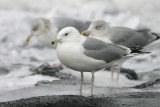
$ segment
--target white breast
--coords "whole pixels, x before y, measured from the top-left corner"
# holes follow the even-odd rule
[[[84,48],[83,47],[80,43],[61,43],[63,44],[58,44],[57,49],[57,55],[60,61],[66,66],[74,70],[88,72],[96,71],[101,69],[107,64],[104,61],[100,60],[98,60],[88,57],[85,55],[83,53]]]

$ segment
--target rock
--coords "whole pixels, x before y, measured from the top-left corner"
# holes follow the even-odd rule
[[[128,79],[133,80],[138,80],[138,74],[133,70],[125,68],[121,68],[121,69],[120,73],[125,74]],[[105,70],[109,70],[110,72],[110,68],[106,68]]]
[[[9,73],[9,69],[6,67],[0,67],[0,75],[4,75]]]
[[[32,75],[37,74],[48,75],[56,77],[60,79],[61,80],[54,80],[50,82],[51,81],[45,80],[39,81],[34,85],[36,86],[40,86],[48,84],[58,84],[56,83],[61,84],[59,83],[68,84],[73,84],[75,85],[78,81],[78,84],[80,80],[78,80],[80,79],[76,77],[71,75],[72,74],[67,74],[59,72],[60,69],[64,69],[62,68],[54,68],[54,69],[49,66],[49,64],[44,64],[42,65],[34,70],[33,69],[34,74]],[[85,80],[84,83],[86,83]]]
[[[42,84],[50,84],[51,82],[47,80],[41,80],[43,81],[39,81],[34,85],[36,86],[40,86]]]
[[[59,80],[55,80],[51,81],[45,80],[39,81],[34,85],[37,86],[42,86],[48,84],[55,84],[53,85],[58,84],[63,84],[74,85],[79,84],[80,80],[79,78],[75,77],[70,74],[65,74],[60,72],[56,72],[58,73],[55,73],[55,77],[57,77],[61,79]],[[83,84],[87,84],[91,82],[85,81],[83,81]]]
[[[138,75],[134,70],[123,68],[121,68],[121,73],[127,74],[126,75],[126,77],[131,80],[138,80]]]
[[[73,80],[74,79],[75,81],[76,77],[70,74],[60,73],[62,72],[58,72],[54,75],[57,77],[61,79],[66,79],[64,80],[72,79]]]
[[[132,93],[123,93],[111,95],[104,96],[104,95],[89,97],[78,96],[72,95],[59,95],[45,96],[41,96],[29,98],[17,100],[16,101],[0,102],[0,106],[3,107],[159,107],[160,103],[160,93],[158,92],[134,92]]]
[[[35,69],[31,70],[35,73],[33,74],[40,74],[44,75],[55,76],[57,72],[58,72],[62,69],[63,69],[61,65],[59,66],[50,66],[50,65],[46,63],[44,64],[43,64]]]
[[[74,96],[68,95],[70,96],[49,96],[35,97],[27,99],[23,99],[16,101],[5,103],[1,103],[0,105],[4,107],[8,107],[12,105],[12,107],[99,107],[97,106],[102,104],[99,104],[105,101],[99,98],[82,97],[80,96]],[[110,105],[111,101],[109,100],[105,102],[109,104],[106,105]]]
[[[149,81],[149,82],[138,85],[134,86],[133,88],[141,89],[150,87],[154,87],[154,85],[160,84],[160,79],[156,79],[155,81]]]

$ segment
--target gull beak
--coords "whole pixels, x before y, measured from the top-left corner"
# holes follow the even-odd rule
[[[31,35],[30,35],[26,38],[26,42],[29,42],[31,37],[33,36]]]
[[[86,30],[80,33],[82,34],[80,35],[89,36],[90,32],[91,31]]]
[[[51,41],[51,45],[53,45],[61,41],[61,39],[58,39]]]

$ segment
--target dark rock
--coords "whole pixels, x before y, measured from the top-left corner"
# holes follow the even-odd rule
[[[38,86],[42,84],[50,84],[51,82],[47,80],[41,80],[43,81],[39,81],[34,85],[37,86]]]
[[[123,93],[104,96],[104,95],[90,97],[86,97],[70,95],[62,95],[44,96],[34,97],[25,99],[15,100],[17,101],[0,102],[0,107],[159,107],[160,103],[160,93],[158,92],[134,92],[132,93]]]
[[[4,103],[0,103],[1,107],[3,105],[5,107],[113,107],[114,104],[112,99],[108,98],[102,98],[86,97],[79,96],[65,95],[67,96],[64,95],[60,96],[49,96],[35,97],[27,99],[23,99],[16,101],[8,102]]]
[[[160,79],[156,79],[155,81],[149,81],[149,82],[138,85],[134,86],[133,88],[141,89],[145,88],[152,87],[155,85],[160,84]]]
[[[35,69],[31,71],[35,72],[33,73],[36,74],[40,74],[44,75],[55,76],[57,72],[58,72],[64,68],[60,65],[61,66],[50,66],[50,65],[46,63],[44,64],[43,64]]]
[[[76,77],[70,74],[66,74],[59,72],[58,72],[54,75],[57,77],[61,79],[65,79],[66,80],[70,79],[75,80],[76,78]]]
[[[125,68],[121,68],[121,69],[120,73],[125,74],[128,79],[133,80],[138,80],[138,74],[133,70]],[[110,68],[106,68],[105,70],[109,70],[110,72]]]
[[[122,67],[120,72],[126,74],[126,77],[129,79],[134,80],[138,80],[138,75],[134,70],[123,68]]]
[[[56,77],[60,78],[60,80],[55,80],[51,81],[45,80],[39,81],[34,85],[37,86],[42,86],[48,84],[55,84],[53,85],[57,84],[57,85],[61,84],[65,84],[66,86],[66,84],[71,85],[81,84],[79,83],[80,81],[80,79],[71,75],[72,74],[66,74],[58,72],[55,74],[55,78]],[[83,81],[84,86],[85,85],[88,84],[90,84],[90,82],[86,80],[87,81]]]
[[[30,61],[34,62],[38,62],[38,59],[32,56],[30,57]]]
[[[56,68],[50,67],[50,65],[48,64],[44,64],[42,65],[37,68],[32,70],[34,72],[33,76],[35,74],[39,74],[53,76],[58,78],[61,80],[56,80],[50,81],[46,80],[38,81],[35,85],[35,86],[39,86],[49,84],[58,84],[56,83],[61,84],[59,83],[68,84],[73,84],[71,85],[75,84],[73,85],[77,84],[78,81],[78,84],[80,80],[78,80],[80,79],[76,77],[71,75],[72,74],[67,74],[59,72],[59,70],[64,69],[60,66],[61,67],[54,67]],[[85,80],[84,83],[86,83]]]
[[[9,69],[6,67],[0,67],[0,75],[4,75],[9,73]]]

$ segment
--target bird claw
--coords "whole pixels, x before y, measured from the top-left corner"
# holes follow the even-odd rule
[[[94,95],[90,93],[91,94],[86,94],[82,96],[86,97],[92,97]]]

